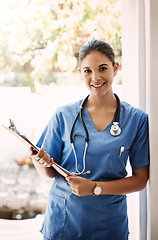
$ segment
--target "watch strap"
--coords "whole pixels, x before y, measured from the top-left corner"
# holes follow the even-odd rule
[[[99,195],[95,194],[95,189],[96,187],[100,187],[102,190],[101,186],[99,182],[95,182],[95,186],[92,193],[93,196],[99,196],[100,194]]]

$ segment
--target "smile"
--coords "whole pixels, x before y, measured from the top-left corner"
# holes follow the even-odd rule
[[[101,84],[95,84],[97,85],[91,84],[91,87],[92,85],[95,89],[96,88],[102,87],[105,83],[105,82]]]

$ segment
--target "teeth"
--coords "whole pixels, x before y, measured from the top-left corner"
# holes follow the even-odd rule
[[[93,85],[93,87],[97,88],[101,87],[104,83],[97,85]]]

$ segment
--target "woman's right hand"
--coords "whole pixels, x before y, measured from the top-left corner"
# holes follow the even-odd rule
[[[41,148],[38,153],[34,151],[33,147],[30,147],[29,151],[31,155],[33,161],[37,163],[41,166],[46,167],[50,167],[52,166],[54,162],[53,158],[50,158],[50,156],[51,155],[47,154],[48,153],[44,151],[44,147]]]

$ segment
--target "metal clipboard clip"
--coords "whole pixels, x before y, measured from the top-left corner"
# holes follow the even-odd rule
[[[15,125],[13,120],[9,119],[10,123],[9,127],[7,127],[3,125],[1,126],[3,127],[18,139],[28,147],[28,148],[33,147],[34,151],[35,150],[38,154],[39,148],[32,143],[27,137],[21,134],[20,133],[17,129]],[[55,162],[54,162],[52,166],[58,173],[64,177],[67,177],[69,175],[69,171],[65,169],[59,165]]]

